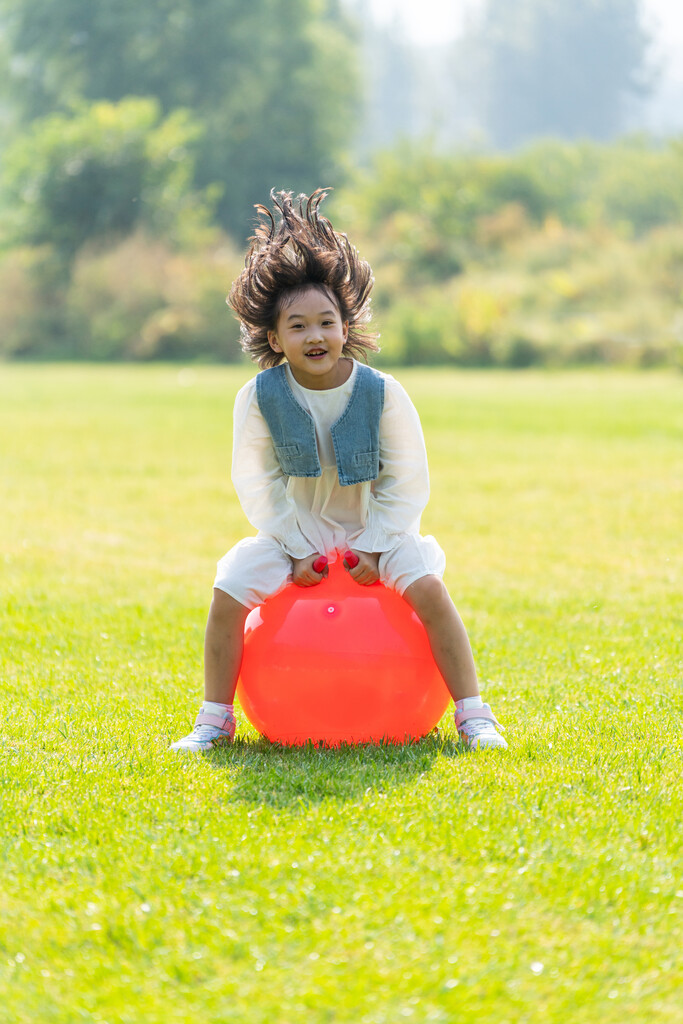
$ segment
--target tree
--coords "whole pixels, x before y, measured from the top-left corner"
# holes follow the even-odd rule
[[[415,137],[419,132],[417,103],[419,96],[418,55],[396,26],[384,27],[377,25],[367,4],[358,3],[358,16],[362,29],[362,54],[364,74],[365,113],[357,141],[358,150],[364,156],[394,144],[397,140]]]
[[[494,144],[507,149],[536,137],[556,135],[570,139],[584,137],[607,141],[623,130],[629,102],[647,90],[645,71],[647,39],[641,22],[640,0],[563,0],[486,0],[480,19],[470,31],[466,44],[477,72],[482,118]]]
[[[154,96],[165,115],[180,107],[189,110],[205,130],[197,152],[196,183],[200,188],[217,181],[225,186],[217,212],[224,226],[243,233],[251,225],[251,203],[265,200],[271,187],[307,190],[331,182],[345,144],[352,132],[357,92],[357,79],[350,28],[336,0],[160,0],[0,0],[0,24],[9,54],[0,83],[20,125],[56,111],[67,112],[80,100],[117,102],[127,96]]]
[[[193,169],[190,149],[199,131],[180,110],[163,119],[155,99],[131,98],[116,104],[102,102],[77,108],[71,115],[57,113],[37,120],[9,146],[4,156],[1,192],[4,208],[6,241],[31,245],[51,244],[60,253],[66,268],[76,251],[87,242],[110,242],[141,226],[156,235],[174,236],[186,215],[205,214],[207,198],[192,192],[190,184]]]

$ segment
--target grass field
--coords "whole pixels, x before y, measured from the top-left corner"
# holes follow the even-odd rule
[[[472,637],[485,693],[507,729],[509,752],[460,754],[447,717],[438,737],[411,746],[289,750],[266,744],[243,721],[233,750],[182,758],[167,749],[191,725],[200,693],[202,637],[216,558],[248,531],[228,482],[232,398],[249,369],[2,366],[0,372],[2,694],[2,880],[0,899],[0,1023],[5,1024],[159,1024],[452,1022],[578,1024],[680,1024],[683,897],[681,819],[683,379],[672,374],[463,374],[425,370],[400,372],[423,417],[432,471],[432,499],[422,527],[437,536],[448,556],[447,581]]]

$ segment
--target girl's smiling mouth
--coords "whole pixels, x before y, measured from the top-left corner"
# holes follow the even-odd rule
[[[306,358],[320,358],[327,354],[326,350],[320,349],[313,349],[306,353]]]

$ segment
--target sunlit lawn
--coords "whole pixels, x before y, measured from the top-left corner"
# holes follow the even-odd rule
[[[683,891],[681,819],[683,379],[673,374],[459,374],[439,370],[399,372],[422,414],[432,468],[432,500],[422,527],[437,536],[448,556],[447,580],[473,639],[485,694],[506,726],[510,751],[481,756],[460,754],[447,717],[438,737],[406,748],[287,750],[261,742],[243,719],[234,750],[181,758],[167,747],[191,725],[200,693],[202,635],[216,558],[248,531],[228,482],[232,399],[250,369],[99,368],[0,366],[2,689],[2,882],[0,900],[0,1022],[146,1024],[161,1022],[457,1022],[680,1022]]]

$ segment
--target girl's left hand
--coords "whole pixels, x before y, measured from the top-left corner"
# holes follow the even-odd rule
[[[380,553],[370,553],[358,551],[353,552],[358,559],[358,563],[353,569],[349,569],[344,561],[344,564],[352,579],[359,584],[369,586],[379,581],[379,573],[378,566]]]

